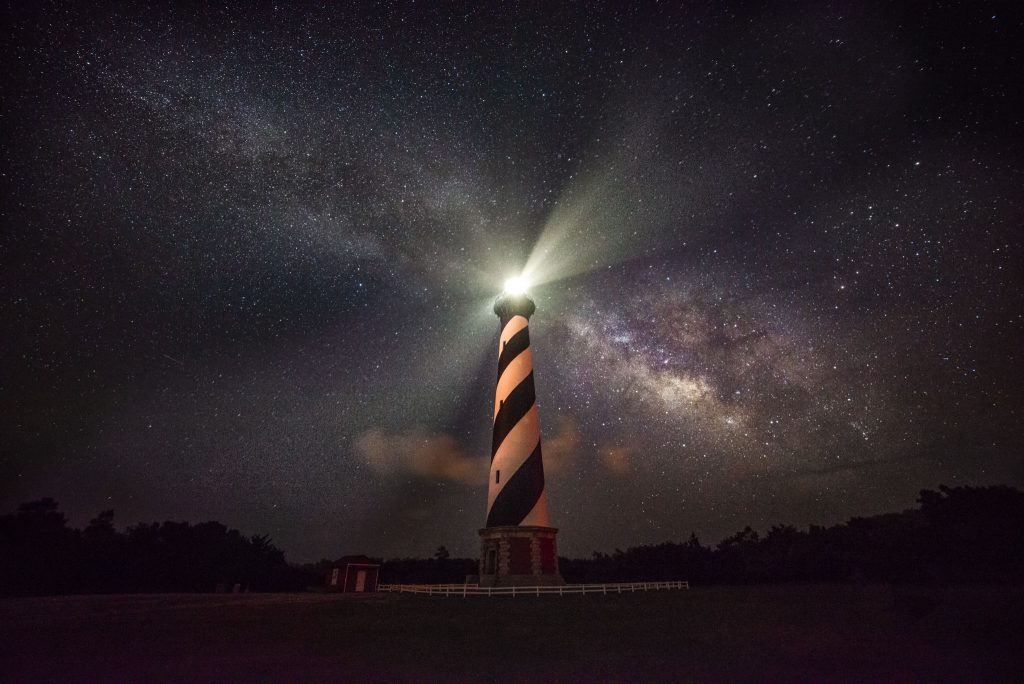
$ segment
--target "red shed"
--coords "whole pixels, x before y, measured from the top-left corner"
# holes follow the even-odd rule
[[[331,566],[327,573],[326,581],[327,591],[348,592],[376,592],[377,588],[380,564],[369,557],[358,555],[342,557]]]

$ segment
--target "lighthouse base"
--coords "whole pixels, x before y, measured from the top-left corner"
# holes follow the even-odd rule
[[[555,540],[557,528],[533,526],[506,526],[479,529],[481,548],[479,586],[537,586],[560,585],[565,583],[559,571]]]

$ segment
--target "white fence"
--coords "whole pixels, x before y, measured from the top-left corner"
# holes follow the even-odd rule
[[[602,594],[627,593],[641,591],[689,589],[689,583],[685,581],[667,581],[661,582],[617,583],[595,584],[572,584],[556,586],[525,586],[481,587],[475,584],[378,584],[378,591],[384,592],[405,593],[445,596],[532,596],[598,593]]]

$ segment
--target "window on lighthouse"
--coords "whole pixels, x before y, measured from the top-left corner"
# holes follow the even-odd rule
[[[495,484],[499,484],[500,482],[500,469],[495,471]]]

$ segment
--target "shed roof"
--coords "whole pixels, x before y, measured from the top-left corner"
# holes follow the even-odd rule
[[[334,565],[341,566],[356,564],[359,565],[368,565],[379,566],[381,562],[364,555],[347,555],[349,556],[344,556],[335,561]]]

